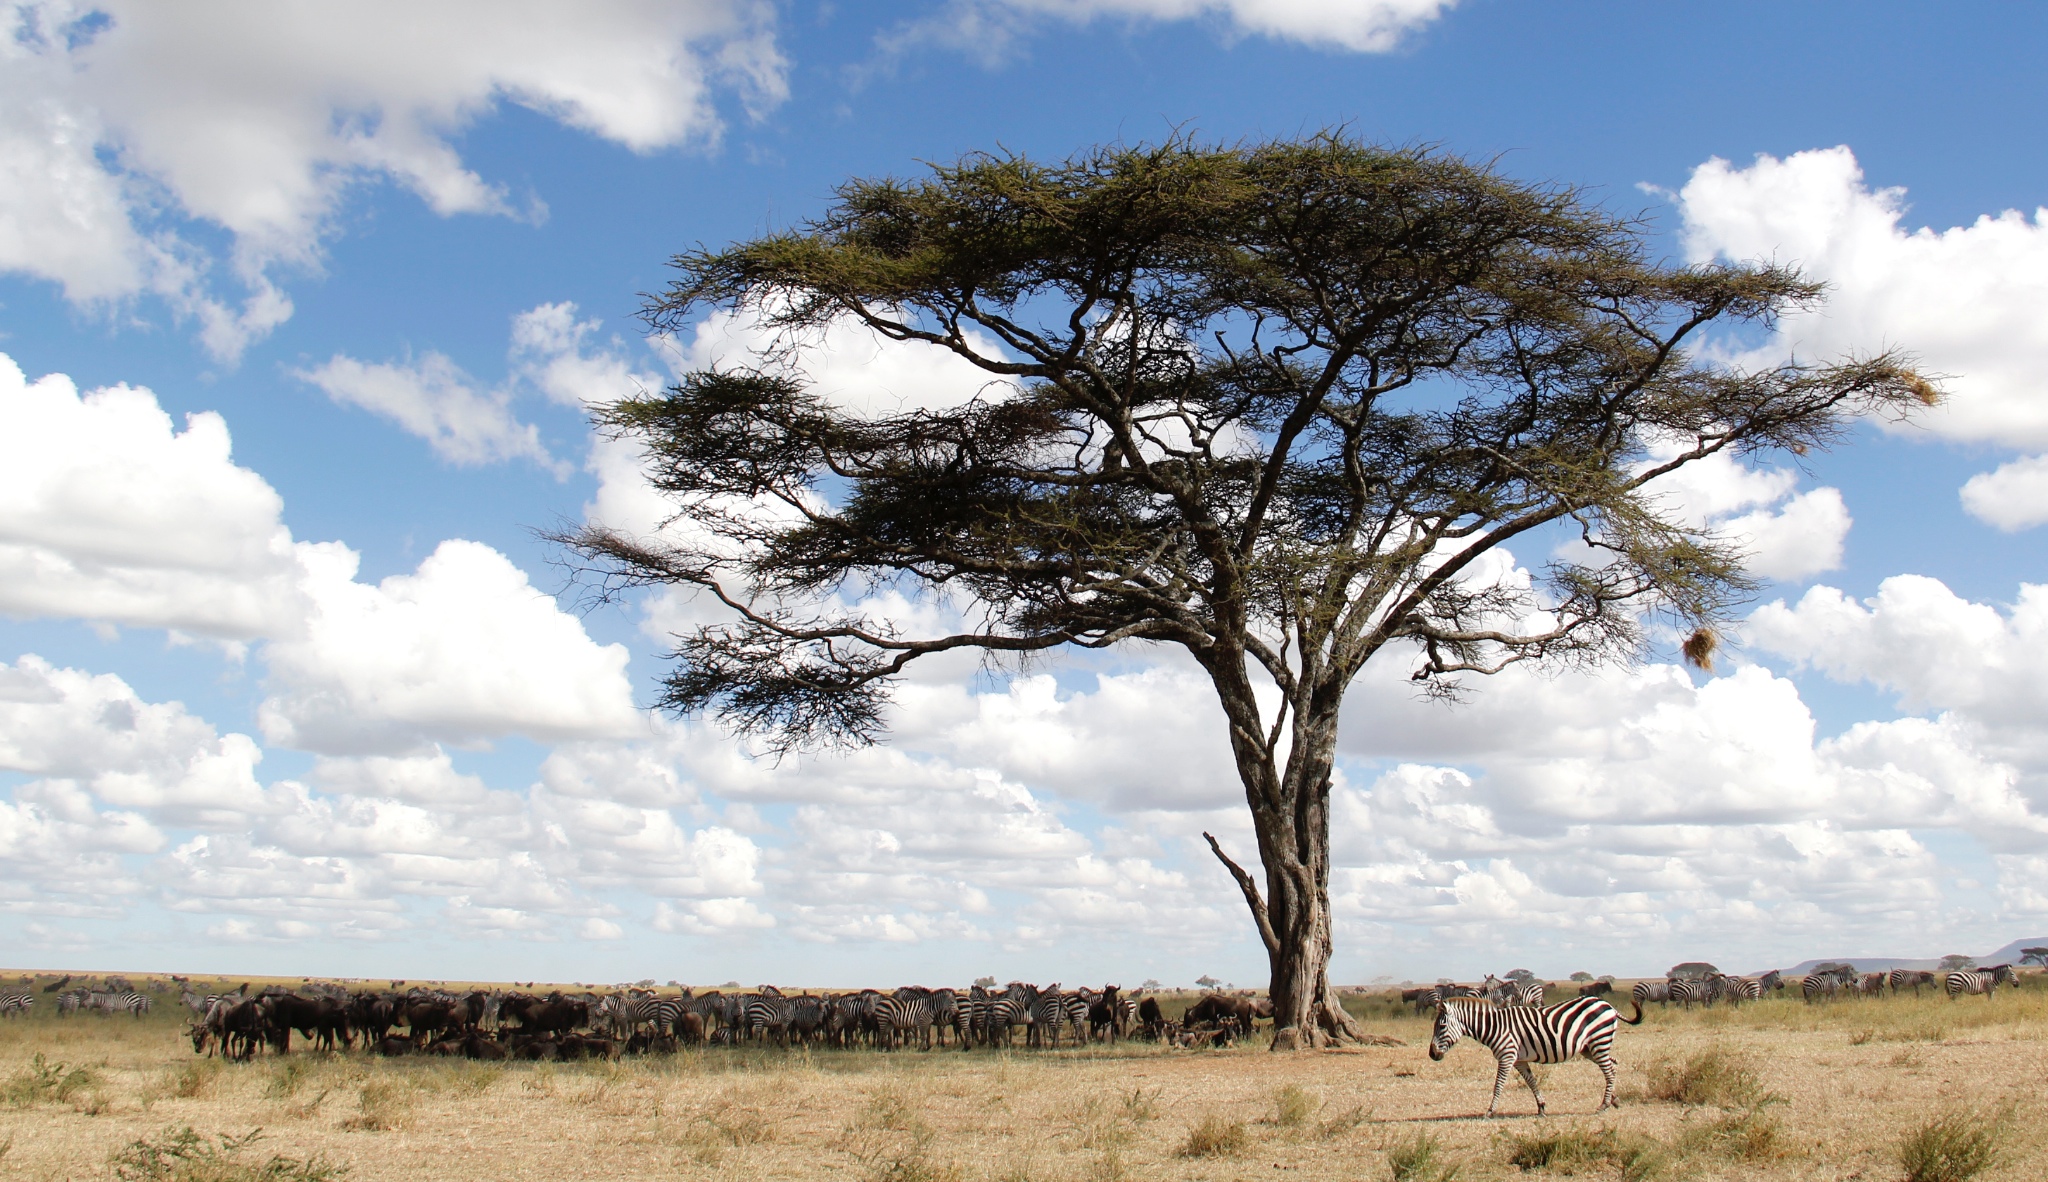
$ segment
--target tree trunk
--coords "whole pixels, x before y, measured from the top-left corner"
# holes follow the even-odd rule
[[[1285,771],[1275,767],[1252,712],[1249,727],[1244,725],[1248,693],[1235,709],[1225,693],[1225,712],[1232,717],[1232,744],[1251,810],[1266,881],[1263,893],[1251,875],[1225,853],[1212,835],[1204,834],[1215,854],[1232,873],[1245,897],[1269,956],[1269,995],[1274,1008],[1274,1050],[1303,1049],[1362,1038],[1364,1031],[1342,1008],[1329,983],[1332,923],[1328,889],[1330,776],[1335,754],[1335,709],[1327,710],[1327,717],[1297,723]]]

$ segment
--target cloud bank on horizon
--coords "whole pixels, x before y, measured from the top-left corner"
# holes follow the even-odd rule
[[[649,956],[824,984],[1000,970],[1054,976],[1259,971],[1242,904],[1198,837],[1211,830],[1242,856],[1253,846],[1215,708],[1199,672],[1149,649],[995,678],[961,660],[920,669],[899,691],[889,745],[835,756],[763,763],[708,723],[655,717],[638,706],[674,627],[710,609],[677,595],[644,596],[621,622],[578,614],[557,600],[541,554],[453,535],[423,539],[406,568],[366,578],[359,541],[295,532],[286,473],[237,459],[235,410],[171,414],[160,390],[29,373],[0,353],[0,614],[16,622],[0,661],[0,924],[36,956],[121,965],[255,956],[312,970],[387,962],[438,975],[567,959],[669,977]],[[1937,570],[1886,571],[1864,595],[1845,588],[1856,537],[1887,522],[1848,491],[1798,470],[1721,461],[1692,468],[1666,490],[1692,518],[1743,540],[1772,591],[1747,619],[1734,665],[1704,678],[1671,663],[1554,675],[1511,669],[1456,708],[1417,700],[1392,662],[1369,669],[1349,703],[1334,814],[1341,974],[1429,977],[1494,969],[1654,971],[1701,948],[1745,968],[1852,950],[1894,953],[1901,931],[1987,948],[2048,922],[2048,571],[1990,601],[1961,593]],[[783,111],[802,66],[773,7],[739,0],[492,9],[436,2],[332,16],[229,3],[183,19],[144,4],[43,1],[16,8],[1,58],[0,266],[124,334],[150,299],[219,359],[263,358],[266,387],[324,399],[387,433],[381,464],[439,464],[468,478],[533,481],[571,513],[646,532],[677,528],[626,443],[588,435],[564,442],[538,425],[704,365],[745,363],[765,342],[747,316],[707,316],[688,337],[630,345],[564,296],[505,308],[500,355],[358,337],[308,356],[263,353],[361,203],[420,201],[437,214],[539,219],[553,178],[493,180],[467,162],[464,134],[507,103],[633,154],[709,150],[734,122]],[[1735,164],[1705,155],[1672,197],[1690,259],[1791,261],[1830,285],[1827,300],[1757,340],[1715,343],[1735,365],[1906,346],[1946,379],[1953,399],[1914,432],[1925,447],[1991,458],[1938,493],[2004,537],[2048,522],[2048,213],[1993,212],[1946,231],[1912,226],[1903,188],[1872,188],[1846,145]],[[1386,54],[1457,11],[1448,0],[956,0],[874,36],[899,48],[950,30],[1121,27],[1134,42],[1173,22],[1308,53]],[[836,328],[818,339],[803,374],[833,398],[890,410],[958,401],[987,378],[954,359]],[[954,608],[876,596],[874,612],[911,621]]]

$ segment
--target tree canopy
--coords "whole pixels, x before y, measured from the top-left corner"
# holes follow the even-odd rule
[[[1691,521],[1655,482],[1701,458],[1821,448],[1863,414],[1899,414],[1939,396],[1896,355],[1741,369],[1698,360],[1688,343],[1716,322],[1763,326],[1820,290],[1784,266],[1668,266],[1649,255],[1642,225],[1598,208],[1568,187],[1525,183],[1435,149],[1384,149],[1335,133],[1259,144],[1107,146],[1052,163],[976,154],[913,179],[849,180],[818,219],[748,242],[676,255],[674,282],[645,309],[653,329],[678,332],[714,308],[759,318],[777,343],[757,364],[691,372],[665,392],[595,409],[597,424],[644,447],[649,477],[689,528],[644,538],[595,524],[562,538],[611,591],[651,583],[699,588],[726,614],[678,637],[661,704],[680,713],[710,712],[778,749],[874,741],[885,727],[888,687],[916,659],[968,648],[1000,657],[1139,642],[1181,646],[1213,683],[1258,839],[1265,886],[1210,840],[1241,886],[1270,957],[1283,1027],[1348,1027],[1328,988],[1328,792],[1344,690],[1377,653],[1398,646],[1418,687],[1437,694],[1516,662],[1631,659],[1665,623],[1697,664],[1711,660],[1717,628],[1751,589],[1739,545]],[[965,360],[986,376],[945,406],[885,411],[846,405],[807,384],[801,363],[826,329],[847,323]],[[919,634],[863,602],[878,588],[924,595],[952,610],[953,627]],[[1491,558],[1521,540],[1540,556],[1526,568]]]

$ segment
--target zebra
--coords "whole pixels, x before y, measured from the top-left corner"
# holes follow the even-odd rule
[[[1051,1048],[1058,1050],[1061,1029],[1069,1014],[1059,985],[1055,983],[1038,992],[1031,1008],[1030,1020],[1032,1028],[1027,1037],[1027,1045],[1045,1046],[1049,1038]]]
[[[1539,979],[1510,984],[1505,1000],[1505,1004],[1529,1007],[1539,1007],[1543,1005],[1547,984]]]
[[[1804,1000],[1810,1005],[1818,995],[1831,1001],[1839,991],[1850,982],[1848,977],[1837,971],[1810,974],[1801,980],[1801,989]]]
[[[1732,1007],[1741,1001],[1761,1000],[1766,988],[1761,979],[1746,977],[1731,977],[1723,976],[1719,981],[1723,995]]]
[[[34,1002],[34,995],[25,993],[0,993],[0,1017],[11,1017],[17,1015],[26,1015]]]
[[[2008,963],[1974,970],[1961,970],[1949,972],[1944,979],[1945,988],[1950,1001],[1957,1000],[1961,994],[1983,994],[1989,999],[1994,996],[1996,987],[2000,984],[2008,984],[2018,988],[2018,976]]]
[[[1853,988],[1858,996],[1881,997],[1886,981],[1886,974],[1882,972],[1873,972],[1859,976]]]
[[[1651,1001],[1667,1004],[1674,999],[1670,980],[1645,980],[1637,983],[1632,989],[1632,999],[1639,1007],[1642,1003]]]
[[[1887,982],[1894,995],[1904,991],[1909,985],[1917,998],[1923,986],[1932,986],[1935,982],[1934,972],[1921,970],[1893,969],[1887,976]]]
[[[751,994],[744,998],[742,1011],[744,1032],[749,1039],[759,1038],[772,1032],[782,1046],[787,1046],[793,1008],[789,999],[778,994]]]
[[[1681,1004],[1683,1009],[1689,1010],[1695,1002],[1710,1009],[1717,993],[1710,982],[1702,979],[1684,978],[1673,978],[1666,982],[1668,1000]]]
[[[1008,1046],[1011,1042],[1013,1028],[1018,1025],[1028,1026],[1027,1042],[1035,1041],[1037,1012],[1040,1001],[1040,992],[1036,987],[1013,981],[1002,994],[987,997],[985,1004],[984,1019],[988,1044]]]
[[[1597,998],[1575,998],[1559,1005],[1544,1007],[1500,1007],[1479,999],[1450,999],[1439,1005],[1428,1053],[1432,1061],[1440,1061],[1457,1042],[1468,1035],[1495,1053],[1497,1069],[1488,1116],[1494,1115],[1511,1070],[1518,1072],[1531,1091],[1541,1116],[1546,1110],[1530,1063],[1564,1063],[1582,1055],[1600,1067],[1605,1083],[1600,1112],[1615,1106],[1616,1067],[1611,1053],[1618,1022],[1639,1025],[1644,1018],[1639,1002],[1632,1018],[1622,1018],[1611,1004]]]
[[[932,1036],[935,1019],[933,1000],[928,990],[900,988],[895,995],[879,997],[874,1008],[878,1045],[886,1049],[893,1049],[913,1031],[919,1033],[923,1049],[932,1050]]]

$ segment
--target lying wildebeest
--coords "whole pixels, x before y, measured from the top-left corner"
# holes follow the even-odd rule
[[[1198,1000],[1181,1018],[1183,1026],[1191,1028],[1204,1025],[1235,1026],[1239,1035],[1252,1031],[1254,1020],[1259,1016],[1259,1008],[1253,999],[1225,994],[1211,993]],[[1270,1015],[1270,1004],[1266,1011]]]
[[[1581,985],[1578,989],[1578,995],[1584,997],[1595,997],[1612,993],[1612,986],[1610,982],[1601,979]]]

